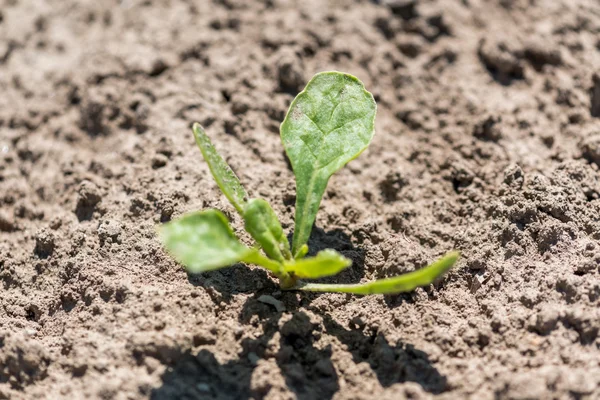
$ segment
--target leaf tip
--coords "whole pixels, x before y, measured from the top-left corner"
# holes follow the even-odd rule
[[[460,257],[460,251],[454,250],[445,255],[443,258],[447,260],[451,265],[453,265],[457,262]]]
[[[303,244],[294,255],[294,259],[298,260],[304,258],[308,252],[309,250],[309,248],[307,244]]]
[[[194,122],[192,126],[192,131],[193,129],[194,133],[199,132],[203,132],[204,130],[204,129],[200,123],[196,122]]]

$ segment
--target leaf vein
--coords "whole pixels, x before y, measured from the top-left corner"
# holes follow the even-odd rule
[[[326,136],[327,134],[328,133],[324,132],[320,126],[306,113],[303,114],[312,122],[312,123],[322,134]]]
[[[363,119],[366,115],[367,117],[368,112],[364,114],[345,122],[342,124],[334,128],[330,131],[328,132],[330,133],[342,128],[349,124],[354,122],[360,119]]]
[[[299,136],[300,140],[304,143],[307,148],[309,152],[317,162],[319,160],[317,156],[315,155],[313,151],[309,145],[305,140],[303,136]]]

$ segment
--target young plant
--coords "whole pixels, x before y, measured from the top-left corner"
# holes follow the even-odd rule
[[[229,266],[238,262],[258,265],[265,268],[278,278],[283,289],[294,289],[323,292],[341,292],[359,294],[389,294],[412,291],[415,287],[428,285],[454,265],[458,257],[458,252],[451,252],[429,266],[403,275],[361,284],[330,284],[308,283],[302,280],[334,275],[351,265],[351,260],[332,249],[323,250],[311,257],[306,257],[309,250],[307,244],[321,200],[330,177],[366,149],[373,137],[376,105],[372,95],[356,77],[338,72],[323,72],[314,76],[303,91],[294,99],[281,126],[281,138],[295,175],[297,189],[294,233],[291,247],[278,219],[268,202],[259,198],[251,199],[232,170],[217,152],[204,130],[197,122],[193,126],[193,132],[198,146],[217,184],[245,222],[245,229],[257,243],[251,248],[239,241],[222,212],[213,209],[190,213],[159,227],[159,235],[168,252],[191,273],[199,273]]]

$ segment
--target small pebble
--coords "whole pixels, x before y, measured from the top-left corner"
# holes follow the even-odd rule
[[[151,165],[153,169],[163,168],[168,162],[168,157],[163,154],[157,154],[152,158]]]
[[[196,389],[200,392],[205,393],[209,393],[210,391],[210,387],[208,384],[204,383],[200,383],[196,384]]]
[[[36,233],[35,238],[36,245],[34,250],[35,254],[42,258],[46,258],[52,254],[55,248],[55,237],[53,233],[44,228],[43,228]]]
[[[269,295],[261,295],[257,300],[263,303],[268,304],[274,306],[277,311],[278,312],[282,312],[286,310],[284,304],[280,301]]]
[[[256,353],[252,352],[250,352],[247,357],[248,357],[248,359],[251,363],[251,364],[255,366],[257,365],[260,358]]]

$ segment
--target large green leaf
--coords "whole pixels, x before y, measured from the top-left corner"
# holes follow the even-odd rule
[[[352,261],[334,250],[330,249],[319,252],[315,257],[304,258],[284,263],[284,269],[288,272],[293,272],[296,277],[301,278],[314,279],[334,275],[338,273],[352,264]]]
[[[196,142],[201,151],[204,158],[208,164],[213,177],[224,194],[240,214],[243,215],[243,210],[248,198],[248,195],[235,174],[229,166],[217,152],[214,146],[200,124],[194,123],[192,127]]]
[[[219,210],[208,210],[188,214],[159,227],[159,237],[170,254],[179,262],[185,266],[189,273],[197,273],[229,266],[235,263],[246,259],[257,251],[243,245],[234,234],[226,218]]]
[[[411,291],[418,287],[428,285],[451,268],[456,262],[459,256],[459,252],[450,252],[439,260],[428,266],[415,271],[400,276],[383,279],[363,284],[316,284],[308,283],[294,288],[307,291],[326,292],[336,292],[357,294],[361,295],[376,294],[394,294]]]
[[[281,126],[281,138],[295,174],[297,194],[296,203],[295,226],[292,249],[294,256],[307,243],[320,203],[330,176],[366,149],[374,134],[374,122],[376,111],[376,104],[373,97],[356,77],[341,72],[323,72],[314,76],[303,91],[294,99]]]

